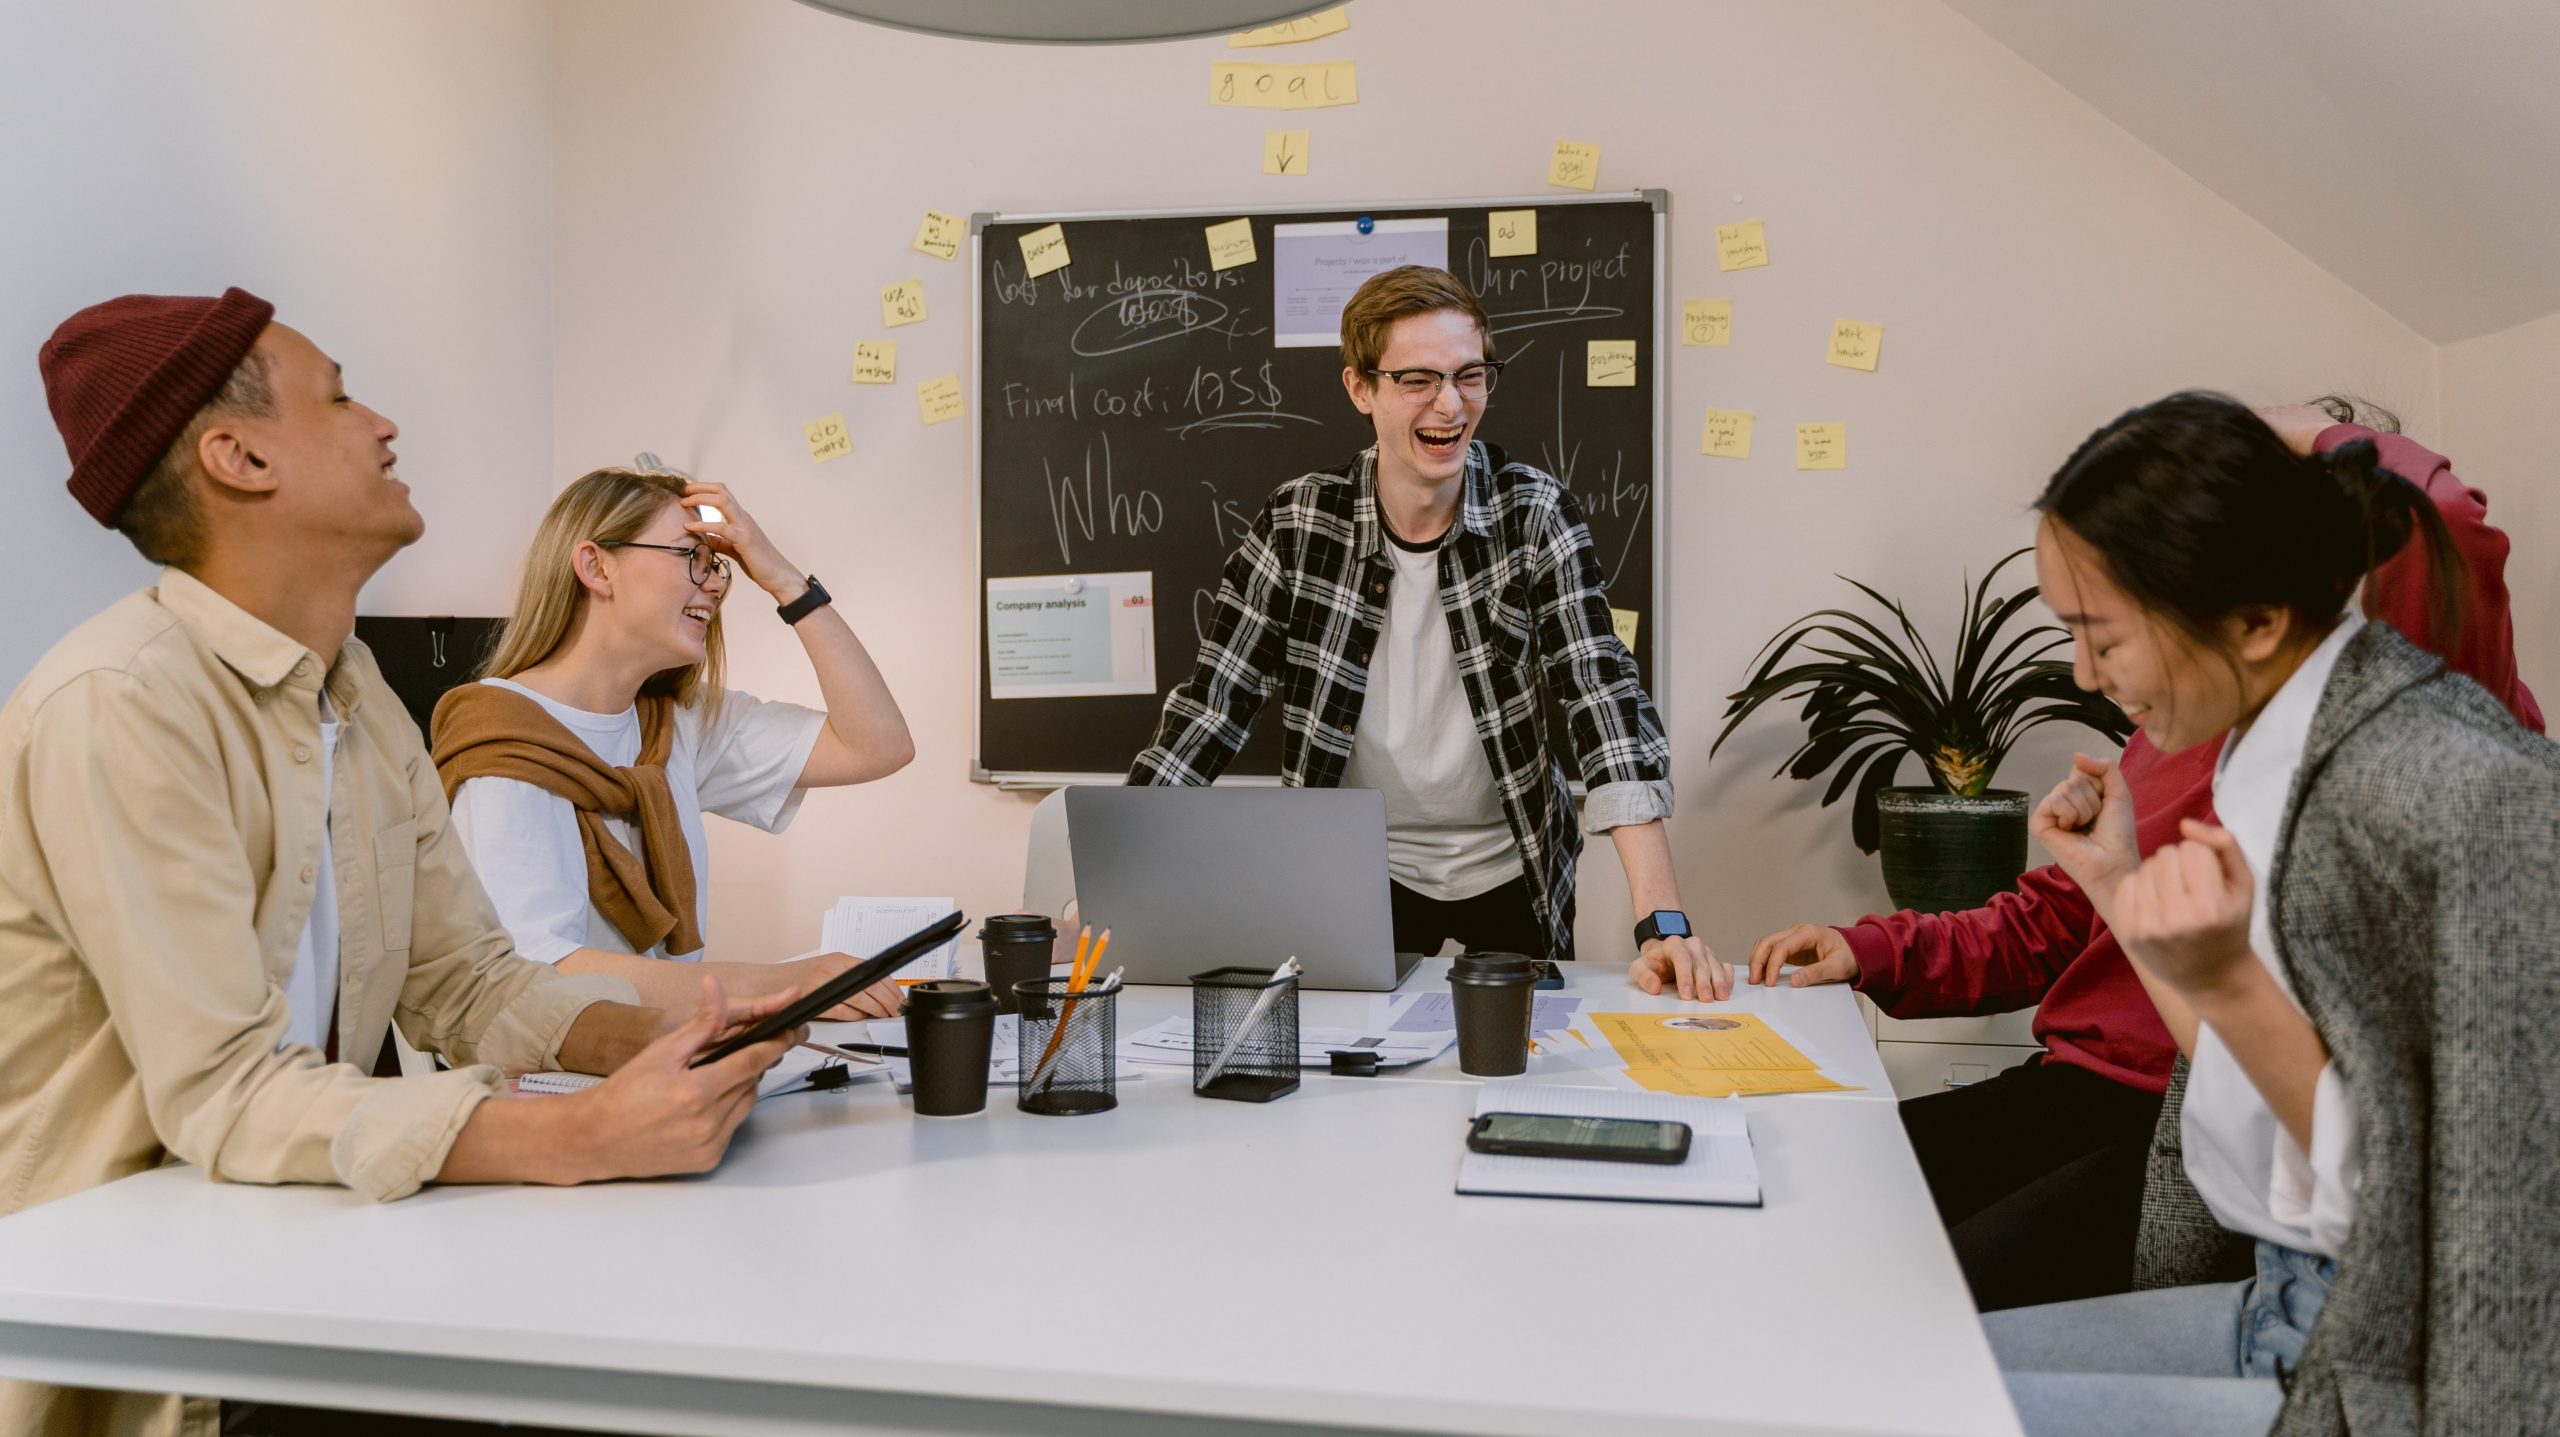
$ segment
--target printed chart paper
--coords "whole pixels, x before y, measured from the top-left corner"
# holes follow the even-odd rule
[[[1352,221],[1281,224],[1274,226],[1274,347],[1337,347],[1340,342],[1340,314],[1352,295],[1370,276],[1406,264],[1448,269],[1448,222],[1444,217],[1377,220],[1365,235]]]
[[[1154,694],[1152,573],[1134,572],[990,579],[986,582],[991,698],[1010,699]]]

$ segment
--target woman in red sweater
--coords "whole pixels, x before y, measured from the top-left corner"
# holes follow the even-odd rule
[[[1980,1309],[1989,1310],[2128,1291],[2146,1155],[2177,1048],[2115,941],[2079,888],[2057,867],[2045,867],[1979,910],[1932,915],[1905,911],[1838,928],[1801,924],[1761,938],[1750,957],[1752,982],[1807,984],[1849,981],[1895,1018],[1979,1016],[2041,1004],[2033,1028],[2045,1051],[1989,1081],[1902,1102],[1906,1128]],[[2374,412],[2375,425],[2355,423],[2352,403],[2334,398],[2259,412],[2296,453],[2325,452],[2361,438],[2376,442],[2382,466],[2416,482],[2436,501],[2468,568],[2458,633],[2431,634],[2427,552],[2414,542],[2375,571],[2365,589],[2364,610],[2440,653],[2538,732],[2543,716],[2516,674],[2504,565],[2510,544],[2486,519],[2485,496],[2457,481],[2447,460],[2397,433],[2396,419]],[[2178,839],[2182,820],[2212,822],[2211,783],[2220,741],[2165,755],[2136,733],[2119,761],[2134,802],[2142,854]]]

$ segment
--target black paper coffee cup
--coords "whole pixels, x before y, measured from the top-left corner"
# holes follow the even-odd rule
[[[1526,1070],[1535,972],[1531,959],[1516,953],[1463,954],[1454,960],[1448,977],[1452,991],[1461,1071],[1470,1076],[1487,1077],[1517,1076]]]
[[[986,984],[970,980],[950,979],[917,983],[907,991],[904,1016],[913,1085],[914,1112],[922,1116],[960,1116],[982,1112],[986,1106],[992,1037],[998,1003]]]
[[[1056,932],[1052,919],[1042,914],[1012,914],[988,917],[980,933],[986,982],[998,1001],[1000,1012],[1011,1013],[1018,1010],[1017,984],[1050,976]]]

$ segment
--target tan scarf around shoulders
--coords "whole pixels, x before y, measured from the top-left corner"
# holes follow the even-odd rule
[[[673,739],[674,701],[666,695],[642,696],[638,701],[642,751],[631,766],[609,766],[532,698],[495,684],[474,682],[446,692],[434,712],[432,750],[448,800],[469,778],[496,777],[525,781],[574,805],[586,861],[590,900],[640,953],[664,941],[669,954],[692,953],[704,945],[696,920],[696,897],[691,857],[665,770]],[[603,824],[608,815],[635,823],[645,851],[645,866]]]

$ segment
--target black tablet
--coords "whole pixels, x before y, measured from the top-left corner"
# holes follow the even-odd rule
[[[807,994],[784,1011],[697,1056],[690,1066],[700,1067],[801,1026],[957,936],[966,923],[965,914],[956,911],[897,942]]]

